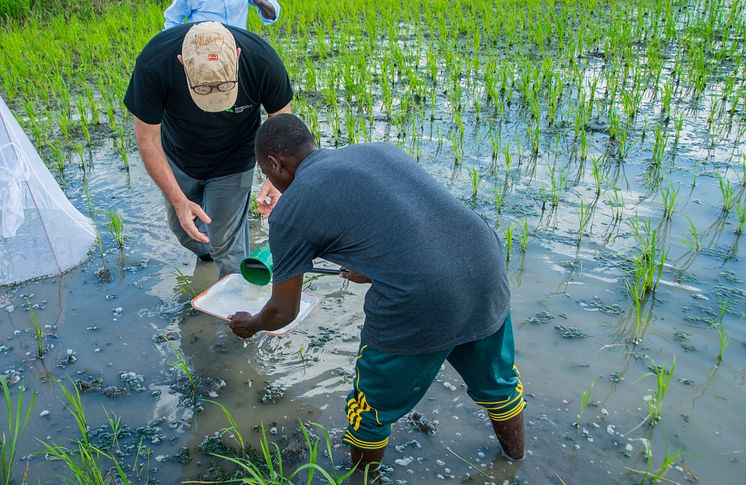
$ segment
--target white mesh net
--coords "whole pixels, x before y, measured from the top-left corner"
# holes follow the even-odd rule
[[[74,208],[62,191],[4,101],[0,97],[0,209],[0,285],[22,282],[31,279],[63,273],[84,260],[96,239],[96,232],[90,220]]]

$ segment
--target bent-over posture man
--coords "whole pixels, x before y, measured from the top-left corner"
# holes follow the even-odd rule
[[[260,168],[283,194],[269,218],[269,235],[274,265],[272,297],[256,316],[238,311],[229,322],[234,334],[247,339],[259,331],[277,329],[294,320],[298,313],[304,272],[312,268],[314,258],[323,258],[350,269],[342,275],[355,283],[371,283],[364,304],[365,320],[362,332],[353,389],[347,397],[346,409],[349,425],[342,439],[351,446],[352,461],[361,466],[381,461],[393,423],[412,410],[425,393],[446,360],[451,364],[466,382],[468,395],[478,404],[486,408],[504,453],[515,460],[524,457],[523,387],[514,363],[514,346],[509,309],[510,297],[500,240],[489,225],[450,194],[398,148],[385,144],[361,144],[335,150],[318,150],[304,122],[292,115],[279,115],[262,124],[254,146]]]
[[[261,38],[244,30],[212,22],[177,26],[161,32],[152,38],[139,55],[124,100],[125,105],[134,116],[136,139],[145,168],[164,194],[169,225],[181,244],[205,261],[215,260],[222,276],[239,271],[240,262],[249,253],[248,212],[254,165],[254,138],[261,121],[260,106],[264,107],[270,117],[278,113],[289,113],[293,92],[284,65],[274,50]],[[270,212],[280,194],[268,180],[257,196],[260,211]]]

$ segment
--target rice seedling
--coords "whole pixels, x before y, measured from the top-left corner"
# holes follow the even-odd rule
[[[77,154],[80,161],[80,165],[83,170],[85,170],[86,166],[82,143],[77,142],[73,142],[72,146],[73,150],[74,153]]]
[[[676,367],[676,356],[674,355],[669,368],[664,364],[660,366],[655,366],[656,371],[645,375],[654,375],[656,379],[656,388],[649,391],[651,393],[646,395],[644,399],[648,408],[648,415],[647,420],[650,425],[655,425],[661,418],[663,404],[672,378]]]
[[[593,163],[592,173],[596,188],[596,193],[597,198],[601,194],[602,184],[602,176],[599,164],[599,160],[595,157],[592,157],[592,165]]]
[[[520,237],[520,243],[521,253],[525,254],[526,252],[528,241],[529,232],[528,229],[528,223],[527,218],[524,217],[522,227],[522,231]]]
[[[688,234],[689,236],[689,240],[685,241],[692,249],[694,251],[698,253],[702,251],[701,238],[696,228],[694,223],[691,218],[687,217],[689,224]]]
[[[658,126],[655,131],[655,139],[653,153],[653,165],[659,166],[662,164],[667,144],[667,137],[662,128],[663,127]]]
[[[76,423],[80,434],[78,439],[73,440],[71,448],[42,440],[38,440],[43,447],[43,452],[50,457],[60,462],[66,468],[70,483],[104,485],[113,481],[111,474],[103,471],[113,467],[118,482],[125,485],[129,485],[130,481],[116,459],[90,442],[88,436],[88,427],[86,413],[77,387],[73,383],[74,395],[64,385],[58,383],[67,401],[66,408]]]
[[[670,185],[666,185],[663,189],[661,193],[663,201],[663,219],[671,219],[673,213],[676,209],[676,200],[680,189],[675,189]]]
[[[743,232],[744,226],[746,223],[746,200],[742,200],[736,205],[736,209],[737,219],[738,225],[735,232],[737,235],[741,235]]]
[[[56,163],[59,174],[62,175],[64,172],[66,158],[62,148],[58,141],[53,141],[49,143],[49,147],[52,153],[54,160]]]
[[[116,240],[120,248],[124,248],[124,221],[121,215],[116,212],[113,209],[106,211],[108,221],[104,223],[108,229],[110,233]]]
[[[326,469],[318,463],[321,439],[310,434],[302,421],[300,427],[306,443],[308,455],[307,462],[296,468],[290,473],[286,473],[279,446],[275,443],[270,444],[263,423],[261,427],[260,442],[260,458],[264,460],[260,463],[256,463],[245,457],[228,456],[215,453],[212,454],[237,466],[236,481],[241,483],[268,484],[300,483],[302,474],[307,474],[306,483],[313,483],[316,474],[320,475],[319,479],[330,485],[339,485],[346,482],[357,470],[356,465],[342,475],[337,475],[337,468],[333,463]],[[324,455],[331,459],[332,455],[332,440],[328,432],[324,429]],[[369,483],[370,464],[363,471],[363,483]],[[231,422],[229,429],[236,434],[235,422]],[[187,481],[186,483],[202,483],[204,482]],[[323,429],[319,424],[315,426]]]
[[[106,408],[103,408],[105,415],[111,431],[112,441],[112,446],[119,450],[119,444],[118,440],[123,430],[122,422],[122,418],[113,412],[110,415]]]
[[[114,139],[114,145],[119,154],[123,161],[125,170],[129,172],[129,165],[127,152],[125,138],[122,126],[118,127],[118,138]]]
[[[473,199],[476,199],[478,192],[480,180],[480,175],[477,167],[467,168],[467,173],[469,174],[471,183],[471,195]]]
[[[7,415],[7,429],[2,431],[0,446],[0,476],[3,485],[11,484],[13,467],[18,450],[18,443],[24,434],[37,397],[36,390],[32,393],[30,401],[24,411],[24,396],[25,390],[23,385],[19,385],[18,395],[16,399],[15,408],[11,397],[8,382],[5,376],[0,375],[0,386],[2,389],[6,405]]]
[[[196,396],[196,386],[188,362],[177,346],[163,335],[163,338],[171,348],[176,360],[169,362],[170,365],[182,371],[187,378],[192,395],[191,396],[193,400]]]
[[[196,297],[197,293],[190,281],[189,277],[184,274],[178,267],[174,267],[174,273],[176,277],[177,283],[176,289],[190,300]]]
[[[498,215],[502,214],[503,205],[507,190],[506,185],[497,186],[497,184],[493,187],[493,191],[495,198],[495,202]]]
[[[239,446],[242,453],[246,451],[246,445],[242,434],[231,412],[224,406],[218,402],[213,400],[204,400],[207,402],[216,405],[221,409],[229,423],[228,427],[224,428],[220,431],[220,435],[229,434],[231,438],[233,438]]]
[[[581,199],[578,210],[578,215],[579,219],[578,224],[578,231],[577,240],[576,244],[579,246],[591,220],[593,212],[593,208],[592,204],[588,203]]]
[[[628,467],[625,467],[625,469],[635,473],[643,475],[640,485],[654,484],[663,481],[674,482],[665,478],[664,476],[678,458],[680,454],[678,450],[672,454],[666,454],[661,464],[657,470],[651,470],[652,454],[650,443],[647,439],[644,439],[646,467],[646,470],[639,470]]]
[[[505,231],[506,255],[506,262],[510,262],[512,248],[513,242],[513,228],[512,224],[508,224]]]
[[[723,200],[722,211],[724,213],[728,213],[732,210],[736,203],[735,190],[732,186],[730,181],[719,175],[718,180],[720,189]]]
[[[591,396],[595,382],[595,377],[591,383],[587,391],[583,391],[581,398],[581,402],[580,409],[578,414],[578,418],[574,424],[575,428],[580,427],[580,425]]]
[[[30,314],[34,333],[34,339],[36,343],[37,349],[37,358],[42,359],[44,355],[43,336],[43,329],[37,319],[33,308],[27,297],[26,300],[26,306]]]
[[[630,219],[629,223],[635,238],[638,244],[632,261],[635,268],[633,272],[635,281],[639,281],[639,287],[642,291],[641,296],[649,292],[655,292],[663,270],[667,256],[667,251],[661,247],[661,243],[658,239],[658,234],[657,230],[651,228],[650,220],[648,219],[641,223],[636,214],[634,219]]]
[[[676,119],[674,124],[675,130],[674,144],[678,144],[680,138],[680,134],[683,127],[684,120],[684,116],[681,112],[678,117]]]

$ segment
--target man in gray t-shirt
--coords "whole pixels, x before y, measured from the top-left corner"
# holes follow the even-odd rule
[[[523,389],[513,362],[513,341],[509,315],[509,291],[499,237],[479,216],[459,202],[400,150],[387,144],[361,144],[334,150],[318,150],[303,122],[291,114],[268,119],[257,135],[255,150],[260,168],[283,194],[269,218],[271,247],[274,264],[272,297],[263,310],[254,317],[240,311],[231,319],[231,328],[239,336],[246,339],[258,331],[277,329],[293,320],[297,314],[304,272],[312,270],[313,260],[320,257],[350,269],[341,275],[357,283],[372,283],[365,297],[365,315],[355,388],[348,398],[347,409],[350,425],[343,440],[352,446],[353,462],[363,465],[381,460],[390,432],[390,424],[411,410],[425,392],[446,359],[463,377],[475,402],[486,407],[504,451],[513,458],[523,457]]]

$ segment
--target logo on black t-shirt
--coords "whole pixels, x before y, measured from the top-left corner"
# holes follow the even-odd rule
[[[234,113],[238,114],[244,112],[242,111],[248,110],[254,107],[254,105],[248,104],[247,105],[239,106],[234,106],[226,110],[226,112],[230,113]]]

